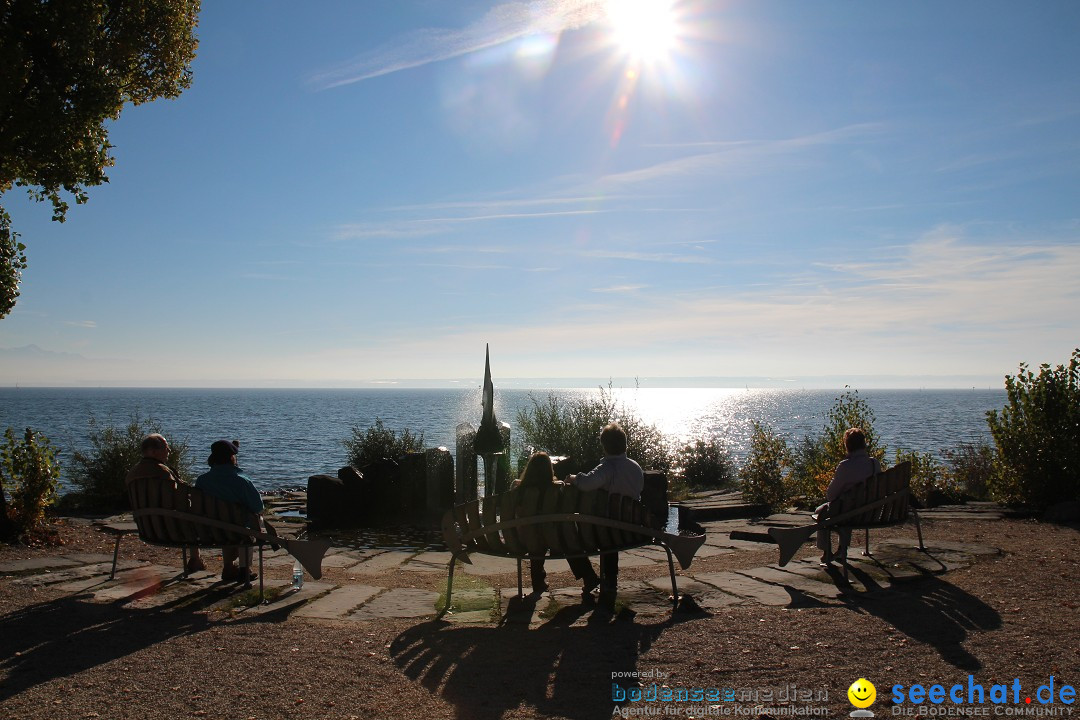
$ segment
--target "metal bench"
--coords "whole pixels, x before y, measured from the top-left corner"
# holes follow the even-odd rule
[[[660,545],[667,554],[673,601],[677,607],[679,598],[674,569],[673,554],[683,569],[689,568],[695,554],[705,540],[705,535],[676,535],[664,531],[660,520],[653,518],[638,500],[600,490],[583,492],[572,486],[553,485],[545,488],[522,488],[457,505],[445,514],[442,523],[444,541],[451,553],[448,568],[446,603],[439,615],[450,608],[455,567],[458,560],[471,564],[469,553],[517,559],[518,595],[522,596],[522,561],[534,557],[549,559],[570,559],[632,549],[651,544]]]

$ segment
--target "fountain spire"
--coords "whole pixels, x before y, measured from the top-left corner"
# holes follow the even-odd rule
[[[485,345],[485,370],[482,397],[483,412],[481,422],[476,434],[474,444],[477,454],[482,457],[494,453],[500,452],[504,449],[502,437],[499,426],[494,414],[494,388],[491,378],[489,345]]]

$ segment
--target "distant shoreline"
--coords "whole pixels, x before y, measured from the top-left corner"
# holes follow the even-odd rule
[[[699,389],[703,388],[765,390],[785,389],[800,390],[993,390],[1004,389],[1004,377],[943,375],[928,376],[865,375],[861,376],[811,376],[791,378],[745,377],[559,378],[495,378],[496,390],[545,390],[610,388],[619,390],[634,389]],[[474,390],[480,386],[480,378],[467,379],[404,379],[307,383],[297,380],[276,382],[214,381],[130,385],[81,381],[69,383],[31,383],[0,381],[0,390],[34,389],[193,390],[420,390],[442,389]]]

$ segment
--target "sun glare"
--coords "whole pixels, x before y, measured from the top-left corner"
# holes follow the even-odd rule
[[[607,0],[607,15],[615,45],[633,60],[648,63],[664,60],[675,47],[677,36],[677,24],[672,0]]]

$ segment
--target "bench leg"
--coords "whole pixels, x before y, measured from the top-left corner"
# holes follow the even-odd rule
[[[665,544],[663,546],[667,554],[670,576],[672,587],[673,610],[678,609],[679,597],[672,554],[671,550]]]
[[[449,561],[448,570],[449,568],[445,603],[444,607],[437,613],[436,618],[441,618],[444,614],[448,612],[451,605],[453,579],[457,556],[453,554]]]
[[[115,577],[115,573],[118,560],[118,554],[120,543],[124,534],[118,532],[114,548],[114,552],[111,571],[108,579],[113,580]]]
[[[265,598],[264,587],[264,572],[263,549],[263,543],[259,542],[259,569],[260,591],[260,604],[269,604]]]
[[[865,528],[865,546],[862,555],[872,557],[872,553],[870,549],[869,538],[869,528]]]
[[[921,527],[918,512],[912,507],[910,511],[913,517],[917,531],[920,551],[926,552],[921,531]]]
[[[518,557],[517,562],[517,594],[518,598],[523,598],[523,587],[522,564],[522,559]]]

